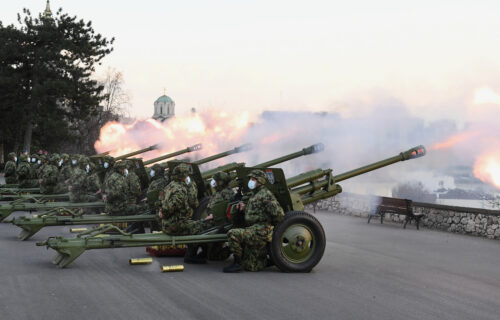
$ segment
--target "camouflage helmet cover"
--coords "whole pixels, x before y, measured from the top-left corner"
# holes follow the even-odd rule
[[[57,166],[59,161],[60,161],[60,157],[57,153],[53,153],[55,154],[50,155],[49,159],[49,163]]]
[[[254,169],[247,175],[250,178],[255,178],[259,183],[264,184],[267,182],[267,178],[265,173],[262,170]]]
[[[181,180],[186,177],[190,174],[189,167],[187,164],[183,163],[181,163],[174,168],[172,172],[172,178]]]
[[[8,160],[14,161],[14,159],[16,156],[17,155],[13,152],[11,152],[10,154],[9,152],[7,159],[8,157]]]
[[[225,172],[221,171],[217,171],[213,176],[213,178],[216,182],[218,187],[219,186],[225,186],[228,184],[229,180],[229,175]]]
[[[119,161],[115,163],[114,164],[113,168],[116,169],[114,170],[120,173],[125,169],[127,168],[127,162],[125,161]]]
[[[21,162],[27,162],[28,158],[28,155],[24,153],[22,153],[19,158]]]

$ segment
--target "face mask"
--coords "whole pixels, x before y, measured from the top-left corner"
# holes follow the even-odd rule
[[[248,184],[248,188],[251,190],[255,189],[256,185],[256,181],[254,180],[249,180]]]
[[[63,164],[63,160],[61,159],[59,162],[59,166],[61,166]]]
[[[86,169],[85,167],[87,173],[89,173],[90,169],[90,166],[88,165],[86,165]]]
[[[213,179],[211,179],[210,183],[211,187],[215,188],[216,186],[217,185],[215,180]]]
[[[72,160],[72,165],[76,165],[77,161],[78,160]]]
[[[124,175],[127,176],[129,172],[128,173],[128,169],[124,169]]]
[[[40,164],[41,164],[41,160],[38,160],[37,163]]]
[[[17,157],[14,157],[14,162],[17,162]]]
[[[155,171],[153,170],[150,171],[150,176],[153,177],[154,177],[155,173]]]
[[[31,158],[28,157],[27,160],[29,162],[31,162]]]
[[[106,161],[103,165],[106,170],[109,166],[109,163],[107,162]]]
[[[191,182],[191,180],[189,176],[188,176],[185,181],[187,185],[188,183],[188,186]]]
[[[34,163],[36,163],[36,159],[35,158],[31,158],[31,162]]]

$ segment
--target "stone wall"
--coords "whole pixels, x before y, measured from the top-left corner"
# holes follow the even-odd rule
[[[421,226],[431,229],[436,229],[444,231],[484,237],[491,239],[500,239],[500,211],[473,208],[469,208],[414,202],[414,213],[425,215],[421,220]],[[308,211],[321,210],[330,211],[342,215],[347,215],[367,218],[369,214],[373,214],[380,199],[374,196],[366,196],[348,193],[342,193],[337,196],[319,201],[306,207]],[[386,213],[384,220],[402,224],[405,219],[405,215],[394,214]],[[371,223],[377,223],[380,219],[372,219]]]

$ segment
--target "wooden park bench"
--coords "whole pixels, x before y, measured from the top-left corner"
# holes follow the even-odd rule
[[[406,228],[407,223],[415,219],[417,231],[419,228],[420,219],[424,216],[422,215],[415,215],[413,212],[413,204],[412,200],[395,198],[385,197],[380,197],[381,200],[374,211],[374,213],[368,216],[368,223],[370,223],[371,218],[376,215],[379,215],[381,223],[382,225],[385,213],[401,214],[406,216],[405,221],[403,227]]]

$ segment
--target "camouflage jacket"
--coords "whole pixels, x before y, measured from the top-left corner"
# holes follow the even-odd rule
[[[163,192],[162,197],[162,209],[163,219],[174,220],[176,221],[187,220],[191,218],[193,211],[189,204],[187,187],[185,183],[174,180],[168,184]]]
[[[198,198],[198,189],[196,184],[192,179],[189,185],[185,184],[186,188],[187,188],[188,198],[188,202],[190,207],[194,210],[198,207],[199,203]]]
[[[141,195],[141,186],[139,178],[134,172],[130,172],[126,177],[126,179],[128,187],[128,197],[131,199],[137,200]]]
[[[89,193],[95,193],[101,189],[101,184],[100,182],[98,173],[94,172],[87,178],[87,188]]]
[[[161,177],[162,178],[155,179],[151,182],[149,186],[147,191],[148,197],[148,203],[151,208],[156,209],[160,207],[161,205],[160,194],[165,188],[167,184],[167,180],[165,178]],[[154,197],[152,198],[150,200],[150,197]]]
[[[229,201],[233,198],[234,194],[231,188],[227,187],[219,191],[216,191],[211,197],[209,202],[207,206],[208,214],[212,213],[211,210],[214,205],[220,202],[225,201]]]
[[[55,185],[57,184],[58,172],[59,174],[57,167],[49,164],[49,165],[44,166],[43,170],[42,170],[40,178],[43,179],[42,184],[43,185]]]
[[[72,194],[82,194],[87,192],[87,175],[85,171],[80,168],[73,169],[73,173],[70,179],[71,191]]]
[[[121,202],[127,202],[128,186],[126,178],[122,175],[116,172],[114,172],[108,176],[104,183],[105,192],[106,196],[106,202],[112,203]]]
[[[72,167],[68,164],[64,164],[61,168],[59,172],[58,181],[59,183],[63,183],[67,180],[71,178],[73,173]]]
[[[283,219],[284,215],[284,211],[275,197],[266,187],[262,186],[256,190],[254,194],[249,200],[246,206],[245,213],[245,222],[248,227],[255,224],[271,225],[275,225]]]
[[[7,161],[4,168],[5,178],[14,177],[15,179],[16,173],[16,165],[14,161],[10,160],[8,161]]]
[[[31,179],[32,175],[32,169],[29,163],[25,162],[22,162],[17,166],[16,173],[20,181],[25,180]]]

